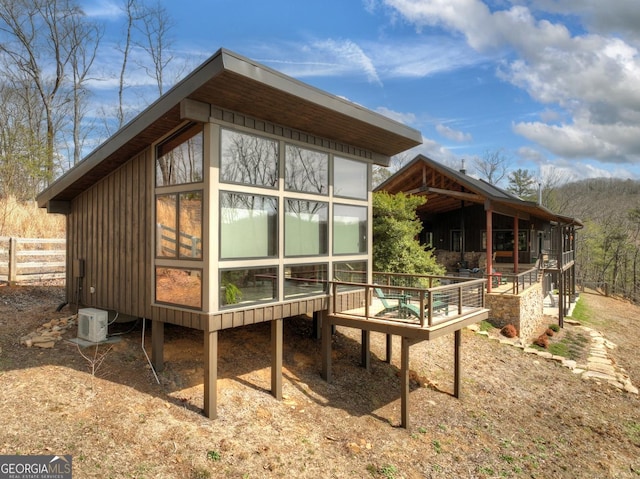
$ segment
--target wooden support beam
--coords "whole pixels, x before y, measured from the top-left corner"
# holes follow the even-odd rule
[[[366,370],[370,370],[371,365],[370,344],[370,331],[366,330],[361,330],[361,364]]]
[[[393,335],[391,334],[386,334],[386,353],[385,362],[390,364],[392,359]]]
[[[401,367],[400,371],[401,387],[401,427],[405,428],[409,428],[409,387],[410,383],[409,378],[409,358],[410,340],[406,337],[402,337],[401,350]]]
[[[151,359],[153,367],[156,372],[161,372],[164,368],[163,354],[164,334],[164,322],[156,320],[152,321],[151,336]]]
[[[461,365],[461,343],[462,331],[457,329],[454,333],[454,397],[459,398],[461,397],[461,378],[462,374]]]
[[[271,391],[273,396],[278,400],[282,400],[282,373],[283,351],[283,319],[282,318],[271,321],[271,353],[272,357],[271,372]]]
[[[321,352],[322,358],[322,368],[321,375],[327,382],[331,382],[332,378],[331,367],[331,357],[332,325],[328,315],[323,310],[322,325]]]
[[[320,339],[322,336],[322,317],[319,311],[314,311],[313,313],[312,326],[312,330],[311,335],[312,339]]]
[[[213,419],[217,418],[217,373],[218,351],[218,331],[206,332],[205,330],[204,335],[204,413],[206,417]]]

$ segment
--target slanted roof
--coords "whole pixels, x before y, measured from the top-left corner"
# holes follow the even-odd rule
[[[386,191],[393,194],[400,192],[417,195],[426,196],[427,200],[426,204],[419,208],[419,212],[427,212],[431,214],[440,214],[459,209],[463,200],[466,205],[473,204],[490,204],[492,209],[497,213],[509,216],[519,215],[524,218],[531,216],[544,220],[573,225],[583,226],[579,220],[565,216],[556,214],[536,202],[526,201],[513,194],[483,180],[474,178],[462,172],[455,170],[422,155],[418,156],[376,188],[375,191]]]
[[[56,181],[37,198],[42,208],[50,201],[68,201],[142,151],[153,142],[183,122],[180,103],[187,99],[212,104],[218,107],[271,122],[333,141],[343,143],[370,151],[374,162],[386,166],[390,157],[421,143],[421,134],[416,130],[336,96],[329,94],[227,50],[221,49],[91,153],[81,162]]]

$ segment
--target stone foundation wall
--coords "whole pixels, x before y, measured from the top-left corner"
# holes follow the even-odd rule
[[[485,307],[490,309],[489,316],[489,322],[496,327],[501,328],[507,324],[512,324],[518,330],[519,336],[523,341],[533,340],[535,333],[538,328],[544,321],[542,288],[539,283],[528,288],[519,295],[500,294],[494,293],[486,294],[485,299]]]

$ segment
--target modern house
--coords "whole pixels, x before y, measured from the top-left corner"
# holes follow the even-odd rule
[[[575,278],[575,246],[576,230],[582,226],[579,220],[554,213],[537,202],[526,201],[494,185],[466,174],[464,170],[455,170],[422,155],[418,156],[376,188],[375,190],[424,196],[428,200],[417,212],[423,226],[420,241],[432,247],[437,258],[450,272],[467,274],[474,271],[493,279],[487,283],[488,294],[509,278],[509,287],[500,289],[517,297],[523,293],[519,285],[539,283],[543,298],[554,288],[559,291],[559,317],[561,322],[576,291]],[[542,301],[537,298],[535,308],[521,302],[523,310],[537,317],[542,315]],[[503,302],[520,298],[501,298],[488,296],[487,306],[493,310],[490,316],[499,316],[493,301]]]
[[[204,331],[205,370],[204,385],[204,411],[208,417],[216,416],[217,341],[219,330],[270,321],[272,337],[272,394],[281,398],[282,319],[305,313],[324,312],[326,327],[331,312],[372,302],[368,289],[357,285],[371,283],[371,165],[387,165],[391,157],[422,142],[419,132],[360,106],[317,89],[222,48],[37,197],[40,206],[67,216],[67,299],[72,303],[152,320],[152,363],[162,370],[164,322]],[[330,301],[332,281],[350,282],[334,294],[340,302]],[[460,314],[464,321],[478,321],[484,318]]]

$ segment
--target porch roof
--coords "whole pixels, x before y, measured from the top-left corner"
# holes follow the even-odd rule
[[[390,157],[421,143],[421,134],[416,130],[348,101],[320,90],[225,49],[221,49],[92,152],[81,162],[57,180],[38,197],[39,206],[44,207],[51,201],[68,201],[148,147],[155,141],[185,121],[182,109],[184,100],[195,100],[302,132],[371,152],[371,161],[387,167]]]
[[[425,196],[428,201],[417,211],[432,214],[439,214],[460,209],[463,201],[465,205],[476,204],[483,204],[487,210],[490,206],[496,213],[508,216],[518,216],[522,218],[534,217],[545,221],[582,226],[581,222],[574,218],[556,214],[536,202],[526,201],[502,189],[483,180],[474,178],[463,172],[457,171],[422,155],[418,156],[376,188],[375,191],[386,191],[393,194],[400,192],[416,195]]]

